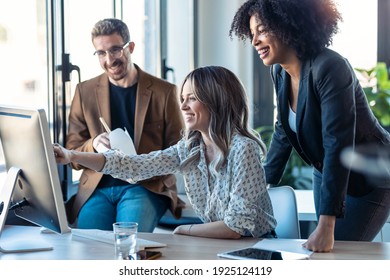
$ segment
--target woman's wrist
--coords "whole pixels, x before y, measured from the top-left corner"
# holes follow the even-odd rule
[[[73,150],[69,150],[69,155],[68,159],[70,163],[74,162],[77,163],[77,154],[76,154],[77,152]]]
[[[189,225],[187,233],[189,235],[191,235],[191,230],[193,226],[193,224]]]
[[[327,229],[333,231],[335,226],[336,217],[334,216],[324,215],[320,215],[319,222],[318,221],[318,226],[324,229]]]

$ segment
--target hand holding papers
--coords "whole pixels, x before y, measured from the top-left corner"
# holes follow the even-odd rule
[[[118,149],[122,151],[124,153],[128,155],[135,155],[136,153],[133,141],[132,140],[126,129],[117,128],[109,133],[109,137],[112,150],[113,149]]]
[[[130,136],[127,131],[126,128],[124,130],[120,128],[118,128],[112,131],[110,129],[106,123],[103,118],[98,119],[101,121],[106,131],[109,135],[110,145],[111,145],[111,149],[118,149],[124,153],[128,155],[135,155],[136,153],[135,147],[131,137]],[[107,147],[106,147],[102,145],[98,145],[96,149],[99,152],[104,152],[108,150]]]

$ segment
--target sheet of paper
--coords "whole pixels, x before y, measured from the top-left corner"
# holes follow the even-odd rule
[[[99,143],[96,148],[96,151],[100,153],[103,153],[109,150],[108,148],[103,145],[104,144]]]
[[[131,155],[135,155],[136,153],[135,147],[133,142],[132,139],[128,133],[126,129],[117,128],[109,133],[109,137],[110,143],[112,149],[118,149],[125,153],[126,154]],[[105,152],[109,149],[100,143],[96,148],[97,152],[101,153]]]
[[[112,149],[118,149],[122,151],[124,153],[128,155],[135,155],[136,153],[135,147],[131,137],[130,136],[127,131],[126,128],[124,130],[120,128],[114,129],[116,130],[111,131],[109,135],[110,143]]]
[[[278,250],[296,253],[306,254],[307,255],[311,255],[313,252],[301,246],[307,240],[299,239],[263,239],[255,244],[253,247],[258,248],[272,250]]]

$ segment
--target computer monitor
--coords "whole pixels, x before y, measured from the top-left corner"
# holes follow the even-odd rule
[[[5,106],[0,106],[0,141],[2,145],[7,173],[7,177],[4,185],[0,187],[0,252],[11,252],[47,250],[52,248],[48,246],[42,246],[34,241],[30,244],[26,238],[27,245],[19,241],[13,243],[9,238],[5,239],[1,237],[8,211],[14,211],[16,216],[56,233],[65,233],[70,232],[67,221],[64,203],[55,159],[46,114],[43,109],[33,109]]]

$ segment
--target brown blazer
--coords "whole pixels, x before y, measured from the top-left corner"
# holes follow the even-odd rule
[[[134,144],[138,154],[147,153],[156,150],[164,149],[176,143],[181,137],[181,130],[183,126],[182,116],[180,112],[176,86],[165,81],[148,74],[135,65],[138,72],[138,82],[136,102],[134,137]],[[92,143],[94,138],[105,131],[98,118],[103,117],[110,128],[111,122],[109,91],[109,79],[105,73],[92,79],[83,82],[77,85],[70,109],[68,133],[66,143],[66,148],[86,152],[95,152]],[[83,167],[74,163],[72,167],[77,170],[83,169],[77,194],[67,202],[67,209],[68,219],[70,223],[74,222],[82,206],[95,190],[103,174]],[[150,179],[139,183],[150,190],[168,196],[171,201],[170,209],[176,217],[180,218],[183,202],[177,198],[176,187],[176,180],[174,174]]]

